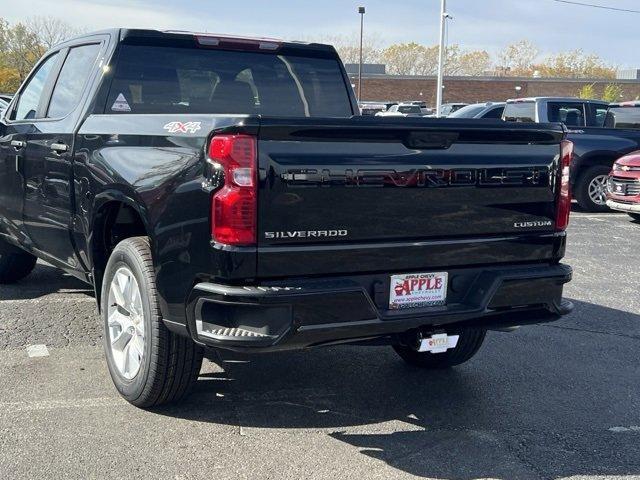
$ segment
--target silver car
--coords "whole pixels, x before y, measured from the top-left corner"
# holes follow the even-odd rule
[[[483,103],[470,104],[456,111],[449,115],[449,118],[460,118],[491,119],[501,119],[506,103],[504,102],[487,102]]]

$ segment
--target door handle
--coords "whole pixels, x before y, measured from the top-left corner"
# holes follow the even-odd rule
[[[62,143],[52,143],[50,147],[52,151],[56,153],[60,153],[65,152],[68,150],[68,146],[66,144]]]
[[[17,151],[18,150],[24,147],[25,143],[24,141],[16,140],[12,140],[10,143],[10,145],[14,147]]]

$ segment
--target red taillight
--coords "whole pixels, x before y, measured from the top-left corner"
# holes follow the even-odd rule
[[[573,154],[573,142],[564,139],[561,143],[561,148],[560,169],[558,179],[558,198],[556,214],[556,231],[564,231],[568,226],[571,208],[570,175],[570,166]]]
[[[222,169],[224,174],[224,186],[213,194],[211,209],[211,233],[213,240],[221,244],[234,245],[255,245],[257,234],[256,218],[257,208],[257,155],[256,138],[251,135],[217,135],[213,137],[209,146],[209,156],[208,161],[213,164],[213,168]]]

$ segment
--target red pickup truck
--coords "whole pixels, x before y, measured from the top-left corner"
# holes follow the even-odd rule
[[[635,220],[640,221],[640,151],[636,151],[622,157],[614,163],[608,182],[607,206],[611,209],[626,212]]]

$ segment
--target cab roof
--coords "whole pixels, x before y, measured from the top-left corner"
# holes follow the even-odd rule
[[[569,102],[591,103],[608,104],[608,102],[602,100],[594,99],[583,99],[576,97],[564,97],[542,96],[537,97],[525,97],[508,99],[506,103],[516,103],[552,101]]]

